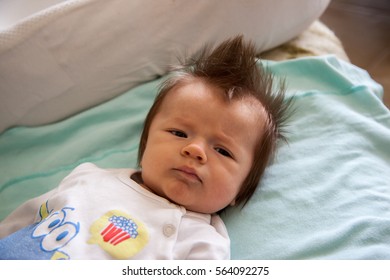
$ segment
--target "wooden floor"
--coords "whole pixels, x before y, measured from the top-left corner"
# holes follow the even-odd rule
[[[368,71],[372,78],[384,87],[384,101],[388,108],[390,108],[390,0],[332,0],[329,6],[320,19],[324,23],[332,30],[341,41],[352,63]]]

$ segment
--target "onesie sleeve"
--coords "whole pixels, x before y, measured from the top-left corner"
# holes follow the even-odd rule
[[[35,198],[29,200],[24,203],[16,209],[0,223],[0,239],[1,239],[19,230],[20,229],[37,222],[38,216],[38,211],[41,205],[51,197],[56,190],[55,189],[42,195]]]
[[[189,215],[184,218],[180,227],[180,233],[178,236],[176,247],[176,259],[201,260],[223,260],[230,259],[230,240],[225,226],[221,218],[217,215],[213,215],[208,219],[208,223],[204,222],[204,219],[200,219],[193,215]]]
[[[37,197],[31,199],[27,201],[14,210],[14,211],[2,221],[0,223],[0,239],[5,237],[25,227],[35,223],[40,220],[39,211],[42,204],[43,204],[50,198],[55,194],[58,193],[62,183],[70,178],[75,174],[87,169],[93,167],[93,165],[89,163],[84,163],[75,168],[72,172],[65,177],[57,187],[52,190]]]

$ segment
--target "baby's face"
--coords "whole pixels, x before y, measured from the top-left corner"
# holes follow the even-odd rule
[[[264,121],[263,109],[260,103],[249,97],[236,101],[227,101],[223,99],[221,89],[206,84],[198,79],[193,82],[175,87],[167,95],[152,122],[144,154],[141,162],[143,179],[145,187],[155,193],[189,210],[204,213],[214,213],[233,203],[243,182],[250,170],[254,156],[255,146],[260,136]]]

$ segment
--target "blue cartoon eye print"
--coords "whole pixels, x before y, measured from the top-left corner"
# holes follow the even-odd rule
[[[7,259],[70,259],[70,256],[64,251],[66,246],[79,233],[80,227],[80,223],[69,221],[68,213],[76,209],[69,207],[65,207],[58,211],[48,210],[48,202],[41,205],[39,213],[42,221],[26,227],[1,240],[0,241],[0,259]]]

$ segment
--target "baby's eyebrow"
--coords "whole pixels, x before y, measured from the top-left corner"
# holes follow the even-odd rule
[[[175,117],[168,118],[167,121],[171,124],[182,126],[186,128],[191,129],[193,128],[193,125],[191,123],[191,118],[188,118],[188,121],[186,118],[182,117],[175,116]]]
[[[222,131],[223,132],[215,132],[215,135],[216,139],[229,144],[229,143],[234,142],[235,142],[235,141],[234,137],[231,137]]]
[[[215,141],[218,143],[220,143],[227,148],[233,153],[236,153],[240,146],[238,142],[237,144],[237,139],[228,135],[223,132],[219,132],[218,134],[217,131],[214,137],[215,137]]]
[[[222,145],[229,149],[232,153],[236,153],[240,146],[237,142],[237,141],[236,137],[228,135],[223,131],[218,131],[214,130],[213,134],[211,136],[212,139],[207,139],[210,141],[214,143]],[[190,130],[194,130],[195,125],[192,124],[193,120],[190,116],[173,116],[170,120],[170,122],[172,122],[178,125]]]

